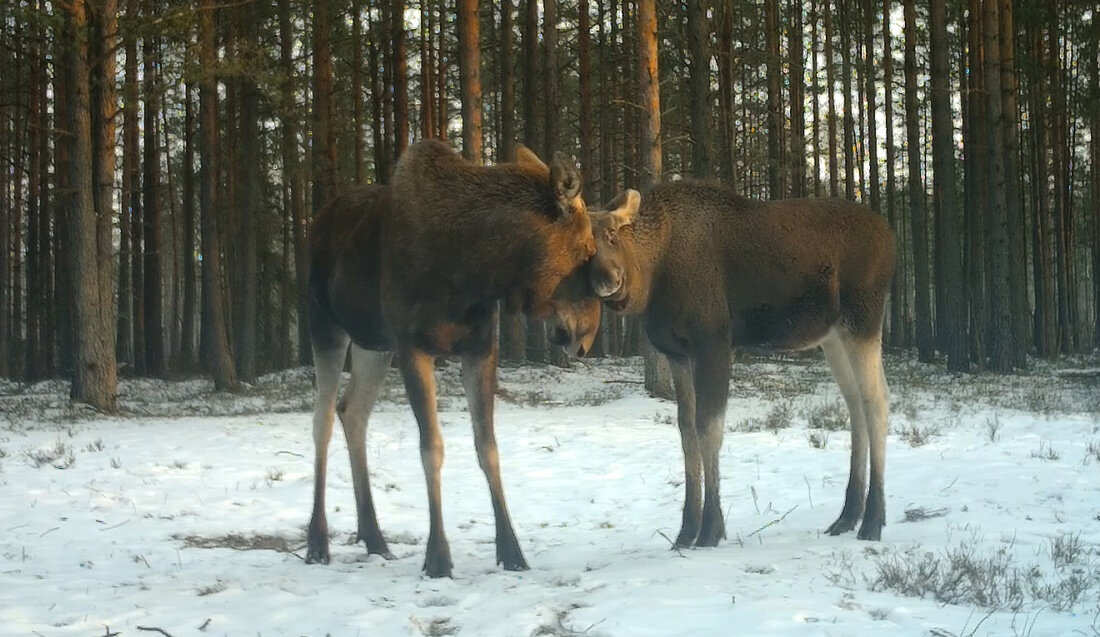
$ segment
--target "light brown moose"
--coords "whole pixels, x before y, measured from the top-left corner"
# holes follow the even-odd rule
[[[493,418],[497,357],[494,323],[499,299],[534,316],[554,315],[561,330],[558,341],[580,355],[592,345],[599,314],[599,301],[579,296],[580,285],[562,286],[578,295],[575,303],[554,294],[560,282],[587,261],[594,251],[590,220],[579,191],[580,175],[559,152],[549,168],[527,149],[520,148],[517,162],[484,168],[465,161],[443,142],[425,141],[412,146],[399,161],[390,187],[366,186],[344,193],[318,214],[310,235],[309,319],[316,374],[314,504],[308,532],[307,563],[330,561],[325,502],[327,454],[336,412],[340,417],[349,448],[358,520],[358,539],[365,542],[368,553],[392,557],[378,524],[371,492],[365,451],[367,422],[395,353],[420,434],[420,449],[427,482],[430,522],[424,569],[432,577],[451,576],[452,560],[443,525],[440,482],[443,448],[437,417],[433,362],[440,355],[461,356],[463,381],[473,425],[477,456],[488,481],[496,523],[496,560],[510,571],[528,568],[509,517],[501,481]],[[352,380],[337,408],[337,390],[350,343]]]
[[[717,184],[682,181],[657,186],[642,199],[636,191],[627,191],[610,205],[611,212],[592,213],[597,252],[588,267],[593,290],[612,310],[641,316],[648,339],[671,362],[685,466],[685,504],[676,546],[713,546],[726,536],[719,490],[719,460],[729,388],[731,345],[796,350],[821,347],[846,402],[852,423],[850,476],[841,513],[827,530],[834,535],[852,530],[862,515],[859,539],[880,539],[885,514],[884,497],[885,444],[888,403],[881,354],[882,328],[887,291],[895,268],[894,237],[884,221],[865,206],[837,199],[803,199],[763,202],[750,201]],[[870,483],[866,473],[870,455]]]

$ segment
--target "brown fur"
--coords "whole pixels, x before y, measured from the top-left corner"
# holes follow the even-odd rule
[[[597,253],[589,266],[591,285],[612,310],[641,315],[650,342],[670,359],[677,388],[687,479],[684,521],[677,544],[714,545],[725,533],[719,501],[717,457],[728,395],[730,346],[794,350],[822,346],[849,405],[853,426],[852,470],[844,510],[830,532],[850,531],[860,514],[865,514],[860,536],[878,540],[884,519],[881,448],[885,434],[885,384],[881,374],[881,332],[886,296],[894,268],[894,238],[884,221],[865,206],[837,199],[798,199],[764,203],[748,200],[721,186],[705,182],[684,181],[656,186],[635,210],[593,214]],[[872,463],[870,500],[865,501],[868,439]],[[702,511],[698,503],[700,468],[707,482]]]
[[[595,252],[589,217],[578,192],[581,177],[559,154],[550,169],[524,148],[517,163],[486,168],[466,163],[442,142],[425,141],[411,147],[398,164],[392,187],[363,186],[343,194],[320,212],[311,230],[310,321],[317,379],[314,431],[316,449],[313,515],[309,526],[307,562],[330,561],[324,499],[327,453],[335,411],[339,414],[348,442],[361,538],[371,553],[391,556],[378,526],[370,490],[365,451],[365,426],[394,352],[421,432],[421,452],[428,484],[431,523],[424,569],[431,576],[450,576],[452,564],[442,522],[440,479],[442,445],[436,411],[432,360],[438,355],[460,355],[480,463],[489,483],[497,526],[497,561],[512,570],[527,568],[508,515],[500,475],[493,425],[493,400],[497,355],[494,325],[499,300],[507,300],[534,315],[550,315],[568,330],[563,343],[581,353],[592,346],[600,303],[580,291],[581,265]],[[353,344],[351,383],[337,409],[336,394],[349,343]],[[572,283],[554,293],[567,275]]]

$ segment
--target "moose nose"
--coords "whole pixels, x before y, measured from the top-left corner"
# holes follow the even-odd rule
[[[622,286],[623,280],[622,271],[616,270],[607,272],[597,280],[593,282],[593,290],[599,297],[604,298],[608,297],[619,291]]]
[[[563,327],[558,326],[553,329],[549,338],[552,344],[559,346],[564,346],[568,344],[570,340],[569,332]]]

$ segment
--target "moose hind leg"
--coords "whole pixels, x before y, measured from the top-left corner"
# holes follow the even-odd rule
[[[314,474],[314,494],[312,514],[308,529],[306,563],[330,563],[328,530],[325,508],[325,495],[328,449],[331,438],[337,394],[343,365],[347,352],[348,338],[342,335],[324,348],[314,347],[314,358],[316,391],[313,421],[313,433],[315,445]]]
[[[705,354],[696,358],[693,372],[696,401],[696,423],[704,474],[704,500],[700,532],[695,545],[701,547],[716,546],[726,535],[720,499],[720,474],[719,461],[724,432],[726,406],[728,401],[730,353],[729,345],[724,344],[713,344]]]
[[[866,506],[858,535],[858,539],[879,540],[885,521],[884,483],[885,463],[885,448],[888,413],[888,391],[882,361],[881,334],[868,338],[854,339],[849,350],[849,358],[860,390],[869,441],[870,461],[870,481]]]
[[[495,346],[488,356],[464,356],[462,360],[462,377],[472,422],[476,450],[479,464],[486,477],[490,491],[496,526],[496,562],[511,571],[525,570],[529,568],[517,540],[507,507],[500,471],[500,463],[494,428],[494,392],[496,369]]]
[[[338,413],[340,417],[348,446],[358,518],[357,541],[364,541],[369,554],[378,554],[389,560],[393,558],[379,527],[371,491],[366,451],[366,430],[371,411],[381,392],[393,353],[366,350],[352,345],[352,375],[351,382],[339,406]]]
[[[851,444],[850,471],[843,508],[838,518],[828,527],[826,532],[833,536],[853,530],[864,511],[867,477],[868,437],[861,390],[853,370],[848,350],[851,344],[842,342],[838,333],[832,332],[821,345],[833,377],[839,387],[849,412]]]
[[[430,517],[429,535],[423,569],[429,577],[451,577],[453,564],[443,524],[441,486],[441,470],[444,458],[444,448],[437,415],[433,357],[427,353],[404,344],[398,344],[399,363],[408,398],[419,427],[421,457],[425,473]]]
[[[698,537],[702,518],[702,495],[701,491],[702,461],[695,418],[696,410],[693,376],[689,359],[674,360],[670,357],[669,361],[677,399],[677,416],[684,458],[685,476],[685,493],[681,528],[674,543],[673,548],[691,547]]]

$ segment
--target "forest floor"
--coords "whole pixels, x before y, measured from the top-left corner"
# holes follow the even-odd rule
[[[840,509],[848,471],[849,438],[838,391],[819,355],[745,359],[735,364],[720,477],[729,538],[717,548],[670,551],[681,517],[683,470],[674,403],[644,395],[640,359],[581,361],[566,369],[531,366],[502,368],[497,414],[501,462],[513,520],[532,570],[507,573],[494,564],[494,525],[486,483],[477,463],[456,364],[438,372],[446,457],[443,475],[444,513],[455,565],[454,579],[432,580],[421,575],[428,516],[415,424],[394,371],[370,425],[368,454],[380,522],[397,559],[386,561],[353,544],[354,504],[342,435],[333,437],[328,493],[332,564],[307,566],[303,560],[312,489],[311,371],[300,368],[267,376],[240,394],[216,393],[207,381],[124,380],[120,385],[122,415],[107,418],[68,403],[65,383],[0,384],[0,634],[37,635],[505,635],[596,636],[685,635],[1100,635],[1100,379],[1097,359],[1074,360],[1013,376],[951,375],[901,356],[887,357],[891,401],[885,538],[876,544],[822,533]]]

